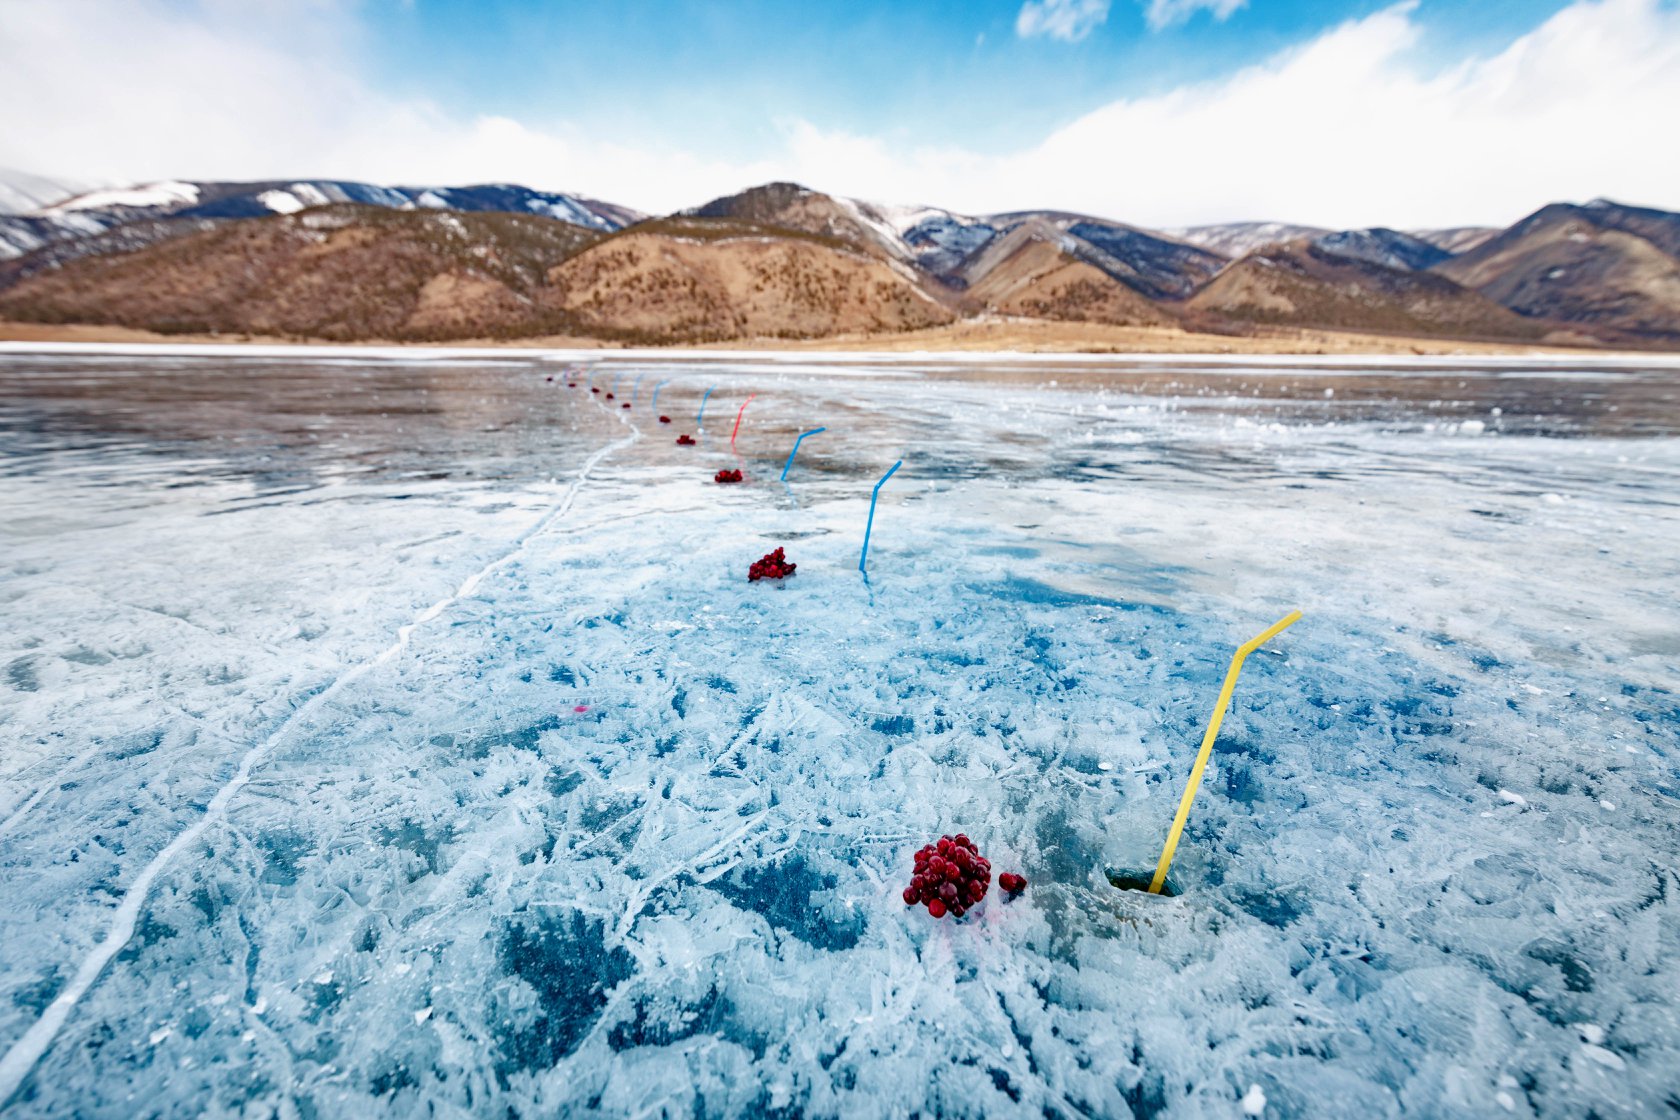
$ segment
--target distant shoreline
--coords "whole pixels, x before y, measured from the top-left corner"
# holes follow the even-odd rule
[[[1365,334],[1316,330],[1274,330],[1239,336],[1188,332],[1176,328],[1111,326],[1099,324],[1004,319],[962,321],[952,325],[894,334],[842,335],[813,339],[755,338],[663,347],[624,347],[596,339],[560,336],[513,339],[465,339],[422,343],[369,340],[347,341],[235,335],[165,334],[124,327],[90,324],[43,324],[0,320],[0,343],[108,343],[154,345],[163,348],[191,345],[330,347],[347,349],[595,351],[604,357],[622,352],[673,354],[685,352],[770,352],[926,354],[1027,354],[1084,357],[1169,355],[1382,356],[1572,356],[1587,360],[1610,357],[1660,361],[1680,357],[1671,351],[1623,350]]]

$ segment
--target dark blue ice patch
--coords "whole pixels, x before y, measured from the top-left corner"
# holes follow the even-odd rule
[[[18,691],[31,692],[38,691],[40,683],[34,667],[32,658],[24,657],[15,660],[8,665],[6,672],[7,679],[12,688]]]
[[[419,857],[431,874],[439,873],[442,863],[442,846],[452,838],[453,831],[451,827],[445,826],[435,831],[428,831],[421,823],[405,818],[396,827],[381,825],[376,832],[383,845],[407,851]]]
[[[535,990],[537,1009],[519,1022],[504,1021],[505,1031],[497,1039],[498,1048],[511,1068],[534,1072],[548,1069],[576,1050],[606,1007],[611,990],[635,974],[634,958],[622,946],[607,947],[604,922],[569,909],[516,915],[506,925],[496,953],[503,969]]]
[[[543,733],[559,729],[562,725],[559,717],[550,715],[524,726],[491,732],[468,740],[459,746],[464,757],[482,760],[498,749],[536,750]],[[439,745],[437,739],[433,743]]]
[[[999,581],[969,585],[969,589],[975,593],[1009,602],[1061,607],[1082,606],[1099,606],[1128,609],[1132,606],[1121,600],[1068,591],[1039,581],[1016,576],[1009,576]]]
[[[1303,896],[1286,892],[1234,891],[1230,900],[1241,910],[1273,928],[1284,929],[1298,921],[1308,912],[1309,908]]]
[[[858,943],[867,924],[862,912],[854,912],[839,920],[830,917],[812,900],[815,894],[833,889],[838,881],[836,876],[823,873],[811,867],[804,857],[796,853],[779,864],[736,868],[728,875],[705,885],[742,910],[762,915],[773,926],[816,948],[832,952],[849,950]]]
[[[630,1017],[617,1022],[606,1037],[609,1045],[616,1053],[643,1046],[663,1046],[699,1035],[721,1035],[726,1033],[735,1008],[713,986],[698,1003],[686,1004],[652,993],[639,996],[634,1000]]]

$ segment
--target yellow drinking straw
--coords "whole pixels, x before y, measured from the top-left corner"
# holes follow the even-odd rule
[[[1238,648],[1229,667],[1210,723],[1201,745],[1149,888],[1149,893],[1159,894],[1162,889],[1203,773],[1243,664],[1248,655],[1301,618],[1301,614],[1297,609]]]

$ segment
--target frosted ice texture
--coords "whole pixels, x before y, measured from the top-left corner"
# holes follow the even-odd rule
[[[683,449],[647,415],[608,412],[537,360],[437,363],[6,358],[0,368],[6,646],[0,665],[0,1045],[13,1054],[130,902],[134,928],[54,1032],[0,1115],[1170,1115],[1636,1115],[1680,1100],[1676,747],[1680,452],[1669,372],[1527,376],[1519,367],[1377,376],[1093,366],[1090,370],[675,366],[661,402],[682,431],[707,383],[718,406],[760,392],[740,439],[748,486],[713,487],[727,433]],[[1102,872],[1151,866],[1232,646],[1297,605],[1307,619],[1249,662],[1178,858],[1173,900],[1114,891]],[[1011,905],[994,896],[961,923],[931,921],[898,900],[915,846],[958,828],[1033,885]],[[882,494],[867,585],[854,570],[869,485],[898,456],[906,466]],[[800,570],[783,588],[747,584],[746,564],[780,543]],[[828,423],[786,488],[773,481],[794,433]],[[130,887],[185,830],[203,825],[138,897]]]

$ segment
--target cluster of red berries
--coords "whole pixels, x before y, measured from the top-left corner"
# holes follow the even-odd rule
[[[936,844],[925,846],[914,855],[914,874],[909,885],[901,894],[907,906],[925,905],[930,915],[937,919],[948,914],[958,919],[984,898],[991,882],[991,864],[978,853],[978,847],[964,834],[941,836]],[[999,885],[1011,895],[1018,894],[1027,884],[1019,875],[1004,873],[998,879]]]
[[[728,469],[723,469],[718,471],[714,477],[714,482],[719,483],[739,483],[743,481],[743,475],[741,470],[737,469],[732,470]]]
[[[680,434],[676,441],[676,445],[689,446],[695,445],[696,441],[688,434]]]
[[[670,416],[660,415],[657,421],[662,424],[668,424],[672,422]]]
[[[786,560],[783,547],[779,547],[752,564],[749,569],[749,582],[757,581],[761,579],[784,579],[794,574],[797,565]]]

